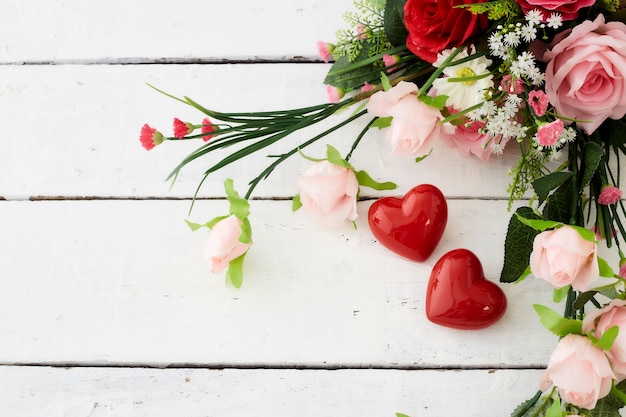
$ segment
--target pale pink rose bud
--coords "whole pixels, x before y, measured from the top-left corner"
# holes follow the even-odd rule
[[[602,188],[599,196],[597,200],[599,204],[606,205],[611,205],[616,203],[622,198],[622,193],[620,189],[614,186],[610,185],[606,185],[602,187]]]
[[[313,215],[320,224],[330,227],[338,227],[346,221],[354,221],[358,218],[356,197],[359,189],[358,181],[352,169],[337,165],[324,160],[317,162],[308,168],[299,178],[297,182],[302,207],[308,212]]]
[[[537,235],[534,240],[533,247],[530,257],[530,271],[537,278],[543,279],[555,287],[560,288],[570,285],[577,291],[586,291],[591,283],[599,277],[599,267],[597,259],[597,244],[581,237],[577,230],[569,226],[563,226],[553,230],[545,231]]]
[[[588,313],[583,320],[583,332],[590,333],[597,338],[601,338],[605,331],[616,325],[619,329],[619,333],[607,355],[618,382],[626,379],[626,301],[617,299],[611,301],[608,305],[600,309]]]
[[[587,337],[574,334],[568,334],[559,341],[551,356],[543,378],[550,380],[557,388],[562,400],[576,406],[591,410],[596,406],[597,400],[609,394],[613,381],[614,376],[607,358],[603,351],[592,343]]]
[[[417,98],[418,87],[412,83],[402,81],[387,91],[379,91],[371,96],[367,105],[368,113],[374,116],[383,117],[393,117],[390,127],[387,129],[386,138],[391,144],[392,153],[397,156],[411,158],[421,157],[429,153],[438,137],[447,132],[454,132],[454,126],[448,124],[440,125],[441,113],[435,108],[425,104]]]
[[[211,262],[211,272],[215,273],[220,272],[229,266],[230,262],[242,255],[248,250],[251,245],[250,243],[243,243],[239,241],[242,231],[241,224],[243,223],[236,216],[232,215],[220,221],[212,228],[208,239],[205,253]]]
[[[366,92],[370,91],[374,89],[374,86],[367,82],[365,82],[361,88],[360,87],[361,92]]]

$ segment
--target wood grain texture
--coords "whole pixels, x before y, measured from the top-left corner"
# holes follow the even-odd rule
[[[0,63],[33,63],[103,62],[108,63],[205,60],[209,61],[271,59],[318,59],[315,44],[319,40],[334,41],[335,30],[346,26],[341,14],[353,8],[351,0],[316,1],[294,0],[276,0],[262,3],[252,0],[239,0],[235,2],[212,0],[201,2],[190,0],[164,0],[156,2],[147,0],[112,0],[104,4],[83,2],[79,0],[6,0],[0,6]]]
[[[505,370],[453,371],[338,370],[332,371],[306,370],[256,370],[150,369],[11,367],[0,367],[0,410],[3,414],[24,417],[162,417],[202,417],[206,416],[237,417],[254,415],[330,417],[341,415],[385,416],[394,417],[396,412],[423,417],[438,417],[446,415],[467,415],[467,409],[476,413],[470,415],[506,416],[520,403],[533,395],[536,390],[540,371]]]
[[[254,244],[246,258],[244,284],[239,291],[224,285],[224,274],[210,274],[203,253],[206,231],[190,232],[183,221],[189,207],[189,201],[80,201],[0,202],[0,225],[4,238],[0,243],[0,276],[14,278],[0,280],[0,363],[119,364],[231,366],[380,367],[536,367],[546,363],[556,339],[541,327],[531,305],[538,302],[551,306],[551,293],[546,283],[531,279],[519,285],[502,285],[511,303],[505,317],[495,325],[480,331],[457,331],[428,323],[424,313],[425,290],[432,265],[445,252],[462,246],[475,252],[482,262],[487,277],[497,282],[503,254],[501,249],[507,222],[505,202],[450,200],[450,220],[438,249],[426,263],[404,260],[379,245],[369,231],[364,214],[359,219],[356,231],[350,226],[336,230],[319,229],[304,213],[291,214],[289,201],[253,201],[251,218]],[[225,201],[199,201],[191,217],[200,223],[226,212]],[[360,203],[359,212],[365,213],[370,202]]]

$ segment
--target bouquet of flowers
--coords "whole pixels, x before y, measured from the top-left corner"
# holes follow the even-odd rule
[[[297,181],[299,192],[293,199],[293,208],[310,211],[322,224],[332,226],[356,220],[360,186],[390,191],[396,184],[378,181],[349,163],[353,152],[370,129],[383,129],[393,155],[421,160],[429,156],[435,142],[442,141],[464,154],[486,161],[514,145],[520,149],[518,163],[510,169],[510,203],[530,196],[529,204],[513,211],[507,232],[501,282],[519,282],[530,274],[551,284],[555,302],[566,304],[562,314],[542,305],[534,305],[543,326],[560,337],[535,396],[512,411],[514,416],[618,416],[626,401],[626,258],[620,248],[626,232],[621,220],[626,213],[619,188],[621,155],[626,151],[626,14],[618,0],[355,0],[355,10],[344,15],[351,27],[338,31],[335,43],[318,42],[321,59],[333,63],[325,79],[329,102],[304,108],[248,113],[224,113],[206,108],[189,97],[178,98],[156,90],[203,113],[203,120],[196,124],[175,119],[171,138],[147,124],[142,127],[139,141],[148,150],[166,141],[198,140],[201,144],[169,174],[173,180],[184,166],[200,158],[209,159],[217,150],[229,150],[227,157],[211,162],[198,186],[210,175],[228,165],[241,163],[249,155],[262,151],[295,132],[341,113],[350,115],[288,151],[270,157],[272,162],[250,182],[243,198],[228,178],[224,184],[231,211],[202,224],[188,222],[191,229],[211,228],[207,250],[214,273],[227,269],[227,280],[238,288],[242,283],[243,260],[252,243],[249,200],[260,181],[267,179],[277,166],[290,157],[299,155],[311,161],[311,166]],[[360,118],[369,119],[345,157],[329,144],[324,159],[306,154],[307,147]],[[446,220],[445,201],[433,186],[411,190],[414,201],[424,193],[439,206],[432,218],[436,246]],[[433,249],[395,241],[389,248],[417,261],[427,259]],[[620,264],[612,266],[597,255],[600,243],[616,253]],[[375,233],[376,212],[374,204],[369,214],[370,226]],[[420,240],[418,231],[407,239]]]

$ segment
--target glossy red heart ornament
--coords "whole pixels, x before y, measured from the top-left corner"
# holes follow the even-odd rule
[[[432,322],[443,326],[461,329],[480,329],[491,325],[498,321],[504,314],[507,306],[507,300],[502,290],[494,283],[485,279],[482,266],[475,254],[466,249],[455,249],[443,255],[433,267],[427,287],[426,302],[426,316]]]
[[[371,231],[380,243],[387,248],[400,255],[409,259],[421,262],[427,260],[433,252],[442,237],[447,222],[448,212],[446,200],[438,188],[429,184],[421,184],[408,191],[403,198],[385,197],[374,202],[368,211],[368,220]]]

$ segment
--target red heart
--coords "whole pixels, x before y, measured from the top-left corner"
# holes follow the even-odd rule
[[[492,325],[502,317],[507,307],[507,301],[502,289],[492,282],[485,280],[482,266],[479,259],[470,251],[466,249],[455,249],[443,255],[433,267],[427,287],[426,302],[426,315],[431,322],[444,326],[460,329],[479,329]]]
[[[385,197],[374,202],[368,211],[368,220],[371,231],[381,244],[401,256],[420,262],[424,261],[430,257],[442,237],[447,221],[447,203],[441,191],[435,186],[428,184],[421,184],[408,191],[403,198]]]

